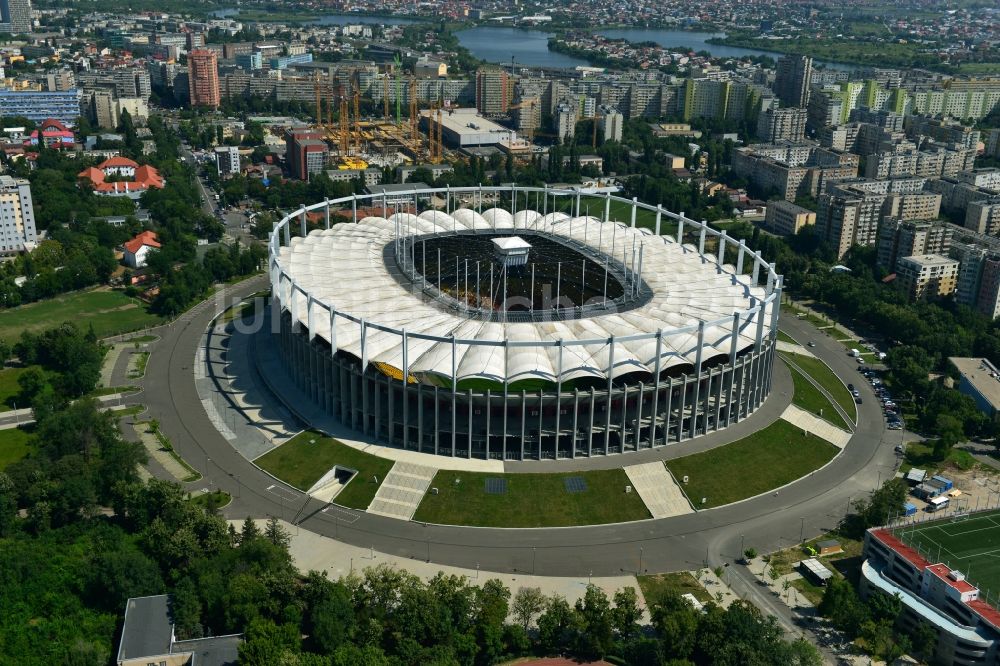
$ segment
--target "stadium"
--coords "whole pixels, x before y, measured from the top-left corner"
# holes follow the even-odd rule
[[[269,241],[269,273],[281,355],[293,380],[325,411],[372,442],[445,456],[508,460],[538,460],[614,454],[659,447],[721,430],[753,413],[766,400],[771,384],[782,279],[765,259],[723,232],[662,208],[613,196],[544,187],[484,187],[420,189],[348,197],[304,206],[276,224]]]

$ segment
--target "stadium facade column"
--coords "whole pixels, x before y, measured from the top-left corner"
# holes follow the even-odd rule
[[[690,437],[697,437],[698,425],[698,417],[701,377],[702,371],[704,336],[704,321],[699,321],[698,326],[696,358],[695,361],[692,406],[692,411],[690,427]]]
[[[650,448],[655,447],[656,437],[656,425],[659,396],[662,384],[660,375],[661,371],[662,341],[662,329],[658,328],[656,334],[656,342],[655,359],[653,379],[653,396],[651,408],[651,415],[649,433]]]

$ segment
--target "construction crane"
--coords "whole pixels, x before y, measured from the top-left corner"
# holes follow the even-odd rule
[[[390,118],[390,103],[389,88],[391,80],[388,71],[385,75],[383,83],[383,118],[387,123]]]
[[[316,125],[321,128],[323,127],[323,119],[321,105],[321,93],[320,74],[317,72],[314,79],[315,107],[316,106],[315,114],[316,118]]]
[[[410,138],[416,146],[420,144],[420,140],[418,130],[418,113],[417,84],[416,79],[411,77],[409,84],[409,110]]]
[[[354,129],[353,134],[354,154],[358,156],[361,152],[361,139],[362,139],[360,123],[360,91],[355,89],[353,96]]]
[[[427,125],[429,144],[429,161],[434,164],[441,163],[443,150],[442,143],[442,132],[443,124],[442,109],[439,102],[435,102],[432,106],[428,115],[427,121]]]
[[[395,88],[396,116],[396,122],[397,128],[401,126],[401,78],[402,71],[400,55],[397,53],[394,58]]]
[[[340,109],[339,126],[340,124],[339,144],[340,150],[342,155],[347,155],[349,148],[349,140],[350,136],[349,125],[349,113],[348,102],[342,84],[339,89]]]

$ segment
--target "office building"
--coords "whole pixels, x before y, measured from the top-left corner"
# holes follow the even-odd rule
[[[761,112],[758,118],[757,134],[760,141],[766,143],[771,143],[779,141],[786,141],[801,142],[805,137],[807,118],[807,110],[802,107],[791,107],[787,108],[769,109]]]
[[[959,262],[946,256],[938,254],[929,254],[904,257],[897,260],[896,271],[897,281],[912,300],[934,299],[952,294],[956,289],[959,270]]]
[[[0,0],[0,23],[2,21],[3,31],[15,34],[27,34],[31,33],[33,28],[32,15],[32,8],[30,0]]]
[[[263,68],[263,61],[262,54],[258,52],[249,52],[247,53],[239,53],[235,55],[235,61],[237,66],[246,70],[259,70]]]
[[[611,141],[615,141],[619,142],[622,140],[624,116],[616,108],[604,105],[599,108],[599,119],[602,139],[604,142]]]
[[[787,107],[806,107],[809,101],[812,67],[812,57],[800,55],[786,55],[778,60],[774,91],[782,106]]]
[[[80,114],[80,91],[76,89],[60,92],[38,91],[18,91],[6,89],[0,89],[0,117],[22,116],[38,123],[50,118],[56,119],[69,126],[74,126]]]
[[[215,154],[217,170],[220,175],[225,176],[235,174],[239,174],[241,170],[239,150],[237,146],[220,146],[215,148]]]
[[[508,112],[512,89],[509,75],[505,70],[498,67],[481,67],[476,73],[476,107],[480,114],[487,116],[497,116],[504,115]]]
[[[218,68],[218,54],[211,50],[200,49],[191,51],[188,55],[188,66],[190,105],[217,108],[220,103],[220,94]]]
[[[28,179],[16,179],[7,175],[0,175],[0,253],[10,253],[33,249],[37,240],[32,198]]]
[[[768,201],[765,217],[765,226],[769,232],[781,235],[796,235],[803,227],[815,225],[816,221],[816,213],[812,211],[785,200]]]
[[[286,134],[286,161],[292,177],[301,180],[308,180],[312,174],[319,173],[325,170],[329,157],[329,146],[323,141],[321,132],[310,130],[289,130]]]

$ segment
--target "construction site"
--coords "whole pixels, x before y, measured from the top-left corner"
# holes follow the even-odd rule
[[[369,110],[375,106],[376,100],[362,99],[357,89],[351,94],[343,83],[335,85],[317,74],[315,78],[315,122],[330,147],[333,162],[341,169],[364,169],[370,166],[396,166],[402,162],[439,164],[444,158],[442,135],[442,116],[445,103],[441,100],[427,101],[427,108],[421,108],[421,102],[418,98],[416,80],[412,77],[404,83],[401,75],[391,71],[384,74],[381,118],[372,115],[362,116],[362,100]],[[404,116],[402,85],[408,86],[406,98],[409,102]],[[422,129],[418,121],[423,115],[426,125]],[[389,92],[394,88],[395,93],[391,101]]]

